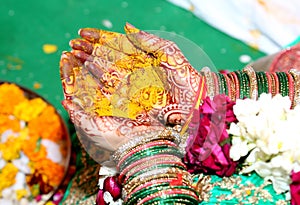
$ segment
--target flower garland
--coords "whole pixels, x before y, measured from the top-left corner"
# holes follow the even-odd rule
[[[62,124],[59,117],[52,106],[48,104],[42,99],[37,97],[32,99],[28,98],[23,90],[14,84],[4,83],[0,85],[0,183],[0,204],[39,204],[43,203],[52,195],[52,191],[61,183],[66,169],[64,162],[67,153],[63,149],[63,136],[64,136]],[[59,199],[50,203],[58,203]]]

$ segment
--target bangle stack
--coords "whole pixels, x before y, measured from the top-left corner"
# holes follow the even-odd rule
[[[281,94],[283,96],[289,96],[292,103],[292,109],[295,105],[300,103],[300,76],[299,71],[293,69],[288,72],[266,72],[260,71],[256,72],[251,66],[248,66],[241,71],[237,71],[226,73],[215,73],[211,72],[206,68],[201,71],[201,72],[205,79],[207,87],[209,97],[212,97],[218,94],[226,94],[233,102],[237,99],[241,99],[248,98],[256,100],[263,93],[271,93],[273,97],[277,94]]]
[[[114,157],[117,162],[117,168],[120,173],[119,180],[122,183],[123,187],[122,193],[124,201],[123,203],[127,205],[140,204],[199,204],[199,197],[197,191],[192,186],[192,180],[191,176],[182,160],[183,154],[178,145],[178,136],[171,134],[173,133],[172,128],[168,128],[164,131],[154,137],[136,141],[124,146],[121,151],[116,152]]]

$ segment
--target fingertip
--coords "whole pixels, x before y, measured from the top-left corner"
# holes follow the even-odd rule
[[[80,35],[81,37],[82,28],[78,30],[78,35]]]
[[[138,33],[140,30],[131,24],[127,22],[126,22],[125,26],[124,29],[125,27],[125,32],[128,33]]]
[[[72,102],[69,100],[63,100],[61,103],[64,108],[65,109],[69,112],[70,111],[72,106],[71,105]]]

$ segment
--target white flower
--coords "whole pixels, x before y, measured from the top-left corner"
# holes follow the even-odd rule
[[[112,196],[111,195],[108,191],[105,191],[103,195],[103,198],[106,203],[112,205],[122,205],[123,201],[120,199],[119,199],[115,201],[114,201]]]
[[[258,161],[250,166],[243,169],[241,173],[249,173],[253,171],[254,171],[260,176],[266,180],[272,182],[274,190],[279,194],[282,193],[289,191],[290,178],[289,175],[291,173],[287,173],[283,168],[279,167],[273,167],[271,163],[261,162],[263,161]]]
[[[291,111],[291,102],[289,97],[284,97],[277,95],[272,98],[271,94],[262,94],[257,101],[248,99],[242,100],[237,100],[236,104],[233,109],[239,123],[231,123],[228,133],[232,135],[232,146],[230,150],[230,157],[234,160],[238,160],[243,156],[247,156],[245,163],[246,167],[242,171],[242,173],[248,173],[254,171],[266,180],[272,181],[274,189],[278,193],[289,192],[290,175],[292,171],[300,171],[300,105],[298,105]]]
[[[241,141],[243,140],[239,137],[233,137],[232,140],[232,145],[230,151],[230,156],[234,161],[238,161],[241,157],[246,156],[249,151],[247,144],[247,141]]]

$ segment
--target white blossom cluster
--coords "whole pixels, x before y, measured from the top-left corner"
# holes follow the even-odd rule
[[[291,105],[291,101],[288,97],[284,97],[279,94],[273,97],[269,94],[262,94],[257,101],[249,99],[237,100],[236,104],[233,108],[234,113],[237,117],[238,123],[232,123],[228,132],[232,137],[232,146],[230,150],[230,157],[236,161],[242,157],[246,157],[245,163],[241,172],[248,173],[254,171],[266,180],[272,181],[274,189],[277,193],[289,193],[289,185],[291,182],[290,176],[292,171],[296,172],[300,171],[300,105],[295,106],[294,109],[290,109]]]

